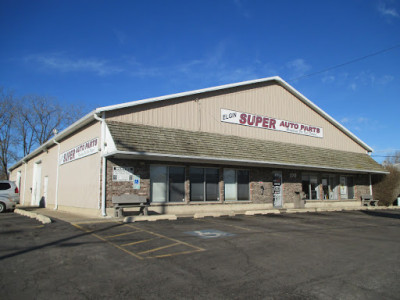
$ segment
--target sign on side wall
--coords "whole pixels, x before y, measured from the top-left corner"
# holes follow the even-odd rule
[[[93,139],[79,145],[74,148],[67,151],[61,154],[59,158],[59,164],[62,165],[69,162],[88,156],[97,153],[99,149],[98,148],[98,137]]]
[[[140,188],[140,176],[138,175],[134,175],[133,180],[133,188],[139,190]]]
[[[323,128],[305,124],[263,116],[241,112],[225,109],[221,109],[221,122],[231,123],[234,124],[260,128],[291,133],[310,136],[313,137],[323,138]]]
[[[114,166],[113,169],[112,180],[115,181],[133,181],[134,173],[134,168],[132,167],[128,167]]]

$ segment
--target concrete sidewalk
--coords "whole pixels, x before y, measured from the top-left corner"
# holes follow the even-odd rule
[[[46,216],[52,219],[58,219],[70,223],[74,223],[97,222],[113,222],[118,219],[107,216],[108,217],[96,217],[80,214],[74,214],[74,213],[57,210],[47,208],[43,208],[28,206],[21,206],[17,209],[27,211],[35,213],[41,215]]]
[[[123,219],[116,218],[112,216],[100,217],[96,217],[87,215],[68,212],[46,208],[42,208],[29,206],[19,206],[19,210],[31,212],[40,216],[45,216],[51,219],[58,219],[70,223],[82,223],[105,222],[111,222],[122,221],[126,223],[141,221],[172,220],[185,217],[194,218],[214,217],[242,215],[259,215],[287,213],[303,213],[340,211],[363,210],[400,209],[398,206],[393,206],[387,207],[383,206],[373,207],[375,206],[363,207],[331,208],[318,208],[286,209],[254,210],[235,212],[220,212],[216,211],[207,213],[196,213],[193,215],[154,215],[144,216],[134,215],[134,216],[127,214],[127,216]]]

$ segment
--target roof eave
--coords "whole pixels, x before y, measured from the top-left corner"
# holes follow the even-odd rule
[[[341,172],[341,171],[357,173],[374,174],[390,174],[386,171],[370,170],[365,169],[343,168],[337,168],[324,166],[320,166],[300,164],[292,164],[279,162],[267,161],[245,160],[214,157],[192,156],[179,155],[160,153],[141,152],[129,151],[123,151],[117,150],[104,155],[106,157],[121,155],[134,156],[140,158],[146,158],[161,159],[166,160],[171,159],[171,161],[177,161],[177,159],[189,161],[202,161],[202,162],[206,161],[212,163],[224,163],[245,165],[260,166],[265,166],[287,168],[309,169],[327,171],[334,171]]]
[[[369,152],[373,152],[373,149],[368,145],[357,137],[351,132],[332,117],[327,113],[310,100],[283,80],[284,79],[278,78],[280,79],[276,81],[279,81],[281,85],[297,96],[307,105],[312,108],[322,116],[332,123],[339,129],[342,131],[361,146],[367,150]]]

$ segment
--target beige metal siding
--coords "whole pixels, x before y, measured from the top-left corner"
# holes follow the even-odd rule
[[[58,206],[71,206],[85,208],[98,208],[100,185],[99,181],[100,177],[100,152],[59,166]],[[46,200],[46,206],[50,207],[54,207],[56,199],[56,182],[58,159],[58,146],[54,144],[47,152],[43,152],[28,161],[26,168],[26,183],[24,191],[25,168],[24,164],[13,170],[11,174],[11,180],[16,180],[17,172],[21,170],[21,204],[27,205],[31,205],[33,176],[34,163],[41,161],[42,168],[41,173],[41,196],[43,196],[44,190],[44,177],[48,175],[48,196]],[[60,154],[73,148],[93,138],[98,137],[100,141],[100,126],[99,121],[85,127],[66,139],[60,142]]]
[[[278,84],[264,83],[250,88],[243,87],[222,91],[151,103],[108,112],[106,116],[108,120],[190,130],[199,130],[208,132],[267,140],[301,144],[309,146],[348,151],[365,153],[365,149],[358,144],[287,90]],[[323,128],[324,132],[324,138],[318,138],[269,130],[220,122],[220,108],[245,112],[280,119],[302,123]]]
[[[60,165],[59,172],[59,187],[58,204],[61,206],[67,206],[87,208],[98,208],[100,187],[100,160],[101,152],[99,151],[98,153]],[[101,126],[99,122],[96,122],[81,129],[73,135],[61,142],[60,154],[96,137],[101,138]]]
[[[34,164],[40,161],[41,167],[41,175],[40,196],[42,197],[44,194],[44,177],[47,176],[48,178],[48,182],[47,199],[45,199],[46,205],[50,206],[54,206],[55,196],[56,169],[57,153],[57,147],[53,147],[44,152],[43,152],[33,158],[27,162],[26,169],[24,164],[13,170],[10,177],[10,180],[16,181],[17,172],[21,171],[20,201],[20,205],[31,205],[32,195],[33,174]]]

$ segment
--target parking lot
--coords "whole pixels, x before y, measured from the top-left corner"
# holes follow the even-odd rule
[[[400,291],[400,210],[377,210],[368,211],[329,212],[211,218],[200,219],[182,218],[175,221],[142,222],[125,224],[117,221],[87,221],[70,224],[57,219],[53,224],[43,225],[34,220],[10,213],[0,215],[0,288],[4,299],[32,298],[39,299],[85,299],[111,298],[122,299],[240,299],[244,298],[269,299],[398,299]]]

